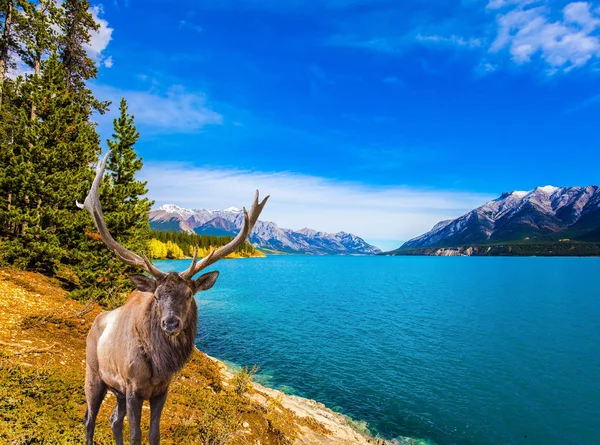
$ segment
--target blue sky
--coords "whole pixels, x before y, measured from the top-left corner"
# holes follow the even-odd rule
[[[106,1],[92,5],[102,25],[89,50],[102,66],[93,87],[99,97],[117,102],[121,95],[128,99],[142,136],[137,147],[146,164],[144,178],[157,205],[170,202],[189,207],[223,207],[248,205],[254,187],[273,196],[264,216],[285,227],[351,231],[386,248],[426,231],[438,220],[456,217],[502,192],[550,184],[560,186],[597,184],[599,171],[600,65],[600,2],[511,0],[406,2],[377,0],[321,0],[181,1],[170,7],[159,1]],[[98,119],[103,137],[109,136],[111,116]]]

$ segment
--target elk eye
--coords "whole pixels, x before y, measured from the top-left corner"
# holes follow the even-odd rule
[[[160,298],[158,294],[159,293],[154,293],[154,294],[153,296],[156,301],[158,301]]]

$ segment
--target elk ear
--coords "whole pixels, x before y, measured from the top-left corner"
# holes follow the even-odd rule
[[[212,271],[214,272],[205,273],[195,280],[192,281],[192,289],[194,293],[201,291],[207,290],[213,287],[219,275],[219,271]]]
[[[153,293],[156,289],[157,285],[157,281],[150,277],[143,275],[129,275],[130,280],[131,280],[137,289],[143,292],[149,292]]]

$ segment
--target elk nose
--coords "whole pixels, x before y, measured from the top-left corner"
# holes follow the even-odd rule
[[[178,317],[172,316],[171,317],[167,317],[162,320],[162,327],[164,331],[168,333],[172,333],[180,330],[181,328],[181,321]]]

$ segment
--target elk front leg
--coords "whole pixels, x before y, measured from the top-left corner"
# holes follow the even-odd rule
[[[87,405],[85,413],[84,420],[86,431],[86,445],[92,445],[97,415],[101,404],[107,392],[107,387],[97,374],[95,373],[88,367],[86,370],[85,390]]]
[[[110,419],[111,426],[115,441],[116,445],[124,445],[123,440],[123,421],[127,411],[126,406],[126,398],[121,394],[117,396],[117,403],[113,412]]]
[[[133,388],[128,388],[126,394],[126,407],[130,430],[130,445],[141,445],[142,440],[141,429],[141,418],[143,402],[143,399],[136,395]]]
[[[160,421],[162,410],[164,406],[167,396],[167,390],[163,393],[150,399],[151,415],[151,420],[149,434],[149,439],[150,445],[159,445],[160,441]]]

